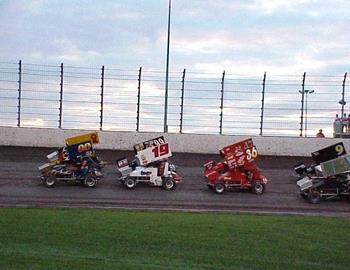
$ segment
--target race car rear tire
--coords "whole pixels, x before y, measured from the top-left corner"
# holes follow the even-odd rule
[[[321,197],[320,193],[316,190],[312,190],[314,191],[310,191],[308,194],[308,199],[309,203],[316,204],[320,203]]]
[[[214,185],[214,189],[215,193],[219,194],[223,194],[225,191],[225,185],[222,183],[218,183]]]
[[[89,175],[85,178],[84,183],[84,185],[87,187],[93,188],[91,187],[96,187],[97,181],[97,180],[94,176],[90,175]]]
[[[136,186],[136,180],[132,178],[128,178],[124,181],[126,182],[124,183],[127,188],[130,189],[134,189]]]
[[[54,176],[49,176],[44,179],[44,183],[46,187],[53,187],[55,185],[56,181],[56,177]]]
[[[264,193],[265,189],[265,185],[263,183],[259,182],[254,182],[252,185],[252,191],[254,194],[261,195]]]
[[[174,190],[176,187],[176,183],[173,179],[169,178],[168,178],[164,180],[163,183],[163,188],[166,190],[171,191],[169,190]]]

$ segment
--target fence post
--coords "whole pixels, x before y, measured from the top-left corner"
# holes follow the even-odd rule
[[[19,60],[18,65],[18,113],[17,122],[17,126],[20,127],[21,119],[21,94],[22,74],[22,60]]]
[[[223,71],[221,83],[221,97],[220,114],[220,134],[222,134],[223,122],[223,113],[224,97],[224,83],[225,75],[225,71]]]
[[[181,107],[180,116],[180,133],[182,133],[183,125],[183,110],[184,100],[185,80],[186,69],[184,69],[183,72],[182,80],[181,95],[181,102],[180,109]]]
[[[59,115],[59,128],[62,128],[62,115],[63,99],[63,63],[61,63],[60,68],[60,92]]]
[[[139,132],[140,116],[140,102],[141,86],[141,79],[142,71],[142,67],[139,68],[138,81],[138,87],[137,104],[137,116],[136,131]]]
[[[300,125],[300,135],[298,136],[302,137],[303,135],[302,136],[303,130],[303,120],[304,104],[304,100],[305,88],[305,84],[306,72],[304,72],[303,77],[302,84],[302,88],[301,92],[299,89],[299,94],[300,92],[302,94],[301,99],[301,108]]]
[[[261,105],[261,112],[260,129],[260,136],[264,135],[263,134],[263,128],[264,112],[264,103],[265,95],[266,79],[266,71],[264,74],[263,80],[262,97],[262,101],[261,99],[262,104]]]
[[[344,107],[346,103],[345,100],[345,87],[347,75],[347,71],[344,75],[344,77],[342,87],[342,98],[340,102],[338,102],[342,105],[341,114],[341,118],[343,118],[344,112]]]
[[[101,95],[100,104],[100,129],[102,132],[103,124],[103,113],[104,97],[104,71],[105,69],[103,64],[101,71],[101,90],[100,97]]]

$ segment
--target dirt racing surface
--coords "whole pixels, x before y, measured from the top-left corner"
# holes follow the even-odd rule
[[[203,165],[205,161],[212,159],[219,161],[219,155],[205,155],[174,153],[171,162],[178,166],[178,173],[185,179],[177,187],[175,191],[166,191],[158,187],[153,187],[139,184],[134,190],[128,190],[117,181],[117,172],[114,160],[124,157],[133,158],[133,153],[124,151],[97,151],[101,159],[109,163],[104,169],[104,178],[98,183],[96,188],[89,188],[76,184],[59,182],[52,188],[48,188],[43,185],[38,177],[38,166],[46,162],[46,155],[57,149],[45,148],[13,147],[0,147],[0,206],[26,206],[33,207],[37,206],[54,207],[83,207],[172,210],[197,211],[219,211],[242,212],[277,213],[313,215],[340,216],[350,217],[350,204],[345,201],[323,201],[319,204],[313,205],[302,199],[297,192],[296,179],[293,175],[293,166],[301,162],[311,163],[311,159],[303,158],[277,157],[261,157],[257,162],[262,172],[269,180],[265,193],[259,196],[245,191],[238,191],[227,192],[222,195],[218,195],[208,189],[203,174]]]

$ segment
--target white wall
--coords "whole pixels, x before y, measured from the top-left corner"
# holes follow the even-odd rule
[[[250,136],[233,136],[211,135],[181,134],[143,133],[129,132],[99,131],[100,143],[95,147],[101,149],[132,150],[132,146],[137,143],[163,135],[170,144],[173,152],[202,153],[218,153],[218,149]],[[343,141],[346,148],[350,152],[350,139],[317,138],[283,137],[258,137],[252,137],[261,155],[304,156],[310,156],[310,153],[317,150],[340,141]],[[50,129],[32,128],[0,127],[0,145],[12,146],[49,147],[57,147],[64,146],[64,139],[69,137],[87,132],[83,130]]]

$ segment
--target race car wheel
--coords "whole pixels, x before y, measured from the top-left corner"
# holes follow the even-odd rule
[[[46,187],[52,187],[54,186],[56,182],[56,178],[53,176],[49,176],[44,179],[44,183]]]
[[[214,189],[215,193],[219,194],[223,194],[225,191],[225,185],[222,183],[217,183],[216,185],[215,183]]]
[[[258,195],[259,195],[263,194],[265,190],[265,186],[264,184],[259,182],[255,182],[254,184],[253,182],[252,188],[252,192]]]
[[[308,195],[304,193],[302,193],[300,194],[303,199],[307,200],[308,199]]]
[[[90,175],[89,175],[85,178],[84,183],[84,185],[87,187],[96,187],[97,181],[97,180],[94,176]]]
[[[313,204],[317,204],[319,203],[321,198],[320,193],[316,190],[312,190],[314,191],[310,191],[308,194],[308,201]]]
[[[163,184],[163,188],[166,190],[174,190],[176,187],[176,183],[173,179],[169,178],[168,178],[164,180]]]
[[[128,189],[134,189],[136,186],[136,180],[132,178],[128,178],[127,180],[126,178],[125,185]]]

